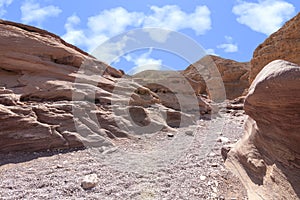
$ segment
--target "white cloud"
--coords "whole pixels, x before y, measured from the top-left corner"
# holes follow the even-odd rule
[[[27,0],[22,4],[21,9],[22,16],[21,19],[23,23],[35,23],[39,26],[41,26],[42,23],[46,18],[51,17],[55,17],[59,15],[62,11],[60,8],[52,5],[43,7],[41,7],[39,3],[35,3],[35,2],[31,0]]]
[[[217,48],[222,49],[224,49],[225,52],[230,53],[237,52],[238,50],[238,46],[234,44],[221,44],[217,46]]]
[[[168,29],[175,31],[178,31],[184,29],[192,29],[198,35],[203,34],[207,31],[211,29],[210,10],[205,6],[197,6],[193,13],[188,13],[184,12],[176,5],[167,5],[162,7],[152,6],[150,8],[153,12],[153,14],[146,16],[143,23],[143,27],[159,28]],[[148,34],[155,40],[159,42],[164,42],[168,36],[168,32],[162,32],[165,34],[162,34],[159,32],[153,30]]]
[[[206,6],[197,6],[194,12],[190,13],[183,12],[177,5],[167,5],[162,7],[152,6],[150,8],[152,12],[147,15],[140,12],[130,12],[121,7],[114,8],[103,11],[97,15],[88,18],[87,29],[76,29],[75,27],[80,21],[80,19],[72,19],[77,17],[75,16],[69,17],[65,25],[66,33],[63,37],[65,40],[75,45],[79,45],[90,52],[96,47],[108,39],[127,30],[130,27],[157,27],[170,29],[176,31],[188,28],[194,30],[197,35],[203,34],[211,28],[210,11]],[[155,39],[163,41],[168,37],[168,32],[160,33],[162,32],[153,32],[150,33],[154,40]]]
[[[226,36],[224,37],[226,41],[226,42],[231,43],[233,42],[233,38],[230,36]]]
[[[125,31],[128,26],[132,26],[137,27],[142,23],[144,17],[143,13],[133,12],[129,12],[123,8],[122,7],[119,7],[108,10],[103,10],[100,14],[95,16],[89,17],[88,22],[88,27],[95,33],[99,33],[104,34],[109,36],[113,36],[117,34],[119,34]]]
[[[106,42],[102,45],[95,49],[92,54],[98,59],[109,64],[114,63],[112,62],[116,63],[119,62],[120,58],[124,53],[123,50],[126,46],[127,41],[130,39],[129,37],[125,35],[119,40],[115,42],[111,41]]]
[[[9,6],[13,1],[14,0],[0,0],[0,17],[4,15],[6,12],[5,7]]]
[[[74,14],[68,18],[65,25],[66,33],[62,37],[67,41],[75,45],[79,45],[91,53],[94,49],[93,55],[97,55],[97,58],[107,63],[118,62],[118,56],[121,56],[127,52],[123,52],[127,41],[131,38],[125,37],[120,40],[115,42],[111,41],[106,42],[105,45],[98,46],[110,38],[111,38],[125,31],[129,28],[136,27],[154,27],[170,29],[176,31],[184,29],[191,29],[198,35],[203,34],[211,28],[210,11],[206,6],[200,6],[196,7],[195,11],[191,13],[185,13],[177,6],[173,5],[173,6],[168,5],[160,8],[156,6],[151,6],[152,13],[148,15],[138,12],[130,12],[123,8],[119,7],[103,11],[97,15],[89,17],[86,29],[81,29],[77,27],[81,21],[79,17]],[[128,55],[124,57],[126,60],[135,64],[133,71],[135,73],[145,70],[157,70],[161,69],[162,60],[158,59],[154,59],[150,57],[152,50],[151,48],[148,52],[139,56]],[[162,31],[155,32],[151,31],[150,35],[157,39],[162,39],[162,43],[168,36],[169,31],[161,32]]]
[[[65,40],[73,44],[82,46],[90,52],[94,50],[98,46],[110,38],[125,31],[129,26],[136,27],[140,26],[142,22],[144,16],[142,13],[134,12],[129,12],[122,7],[119,7],[103,11],[97,15],[89,17],[86,30],[81,29],[77,29],[76,26],[80,23],[80,19],[77,15],[73,15],[68,18],[66,24],[65,23],[66,34],[62,36]]]
[[[217,48],[222,49],[225,51],[223,52],[229,53],[233,53],[238,51],[238,46],[237,44],[233,44],[233,38],[229,36],[225,36],[226,43],[221,44],[217,46]]]
[[[206,49],[206,54],[211,55],[219,56],[217,55],[219,54],[216,54],[214,49],[210,48],[208,49]]]
[[[80,24],[81,20],[80,19],[77,15],[74,14],[68,18],[66,24],[65,23],[65,28],[67,32],[62,38],[70,43],[80,45],[84,44],[84,41],[87,41],[87,39],[83,30],[77,30],[75,27]]]
[[[239,1],[238,5],[234,6],[232,10],[233,13],[238,16],[237,21],[240,23],[245,25],[249,27],[253,30],[259,32],[269,35],[279,29],[285,21],[289,19],[294,15],[295,11],[295,7],[291,4],[282,0],[258,0],[258,2],[256,3],[243,1]]]
[[[150,56],[152,52],[152,48],[150,48],[149,51],[139,56],[129,55],[124,56],[124,57],[128,62],[132,62],[136,65],[135,66],[130,73],[131,74],[135,74],[142,71],[149,70],[160,70],[162,66],[162,60],[158,59],[154,59],[150,57]]]

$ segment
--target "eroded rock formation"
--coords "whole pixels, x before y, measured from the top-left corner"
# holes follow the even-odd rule
[[[209,103],[209,100],[202,97],[200,92],[196,90],[190,82],[180,72],[176,71],[163,71],[147,70],[134,75],[133,76],[134,80],[144,86],[148,88],[158,96],[164,106],[171,108],[178,111],[184,111],[188,113],[199,112],[199,110],[201,114],[206,114],[211,113],[212,109]]]
[[[246,124],[245,135],[228,154],[226,165],[239,176],[247,189],[248,193],[250,199],[298,199],[300,196],[300,119],[300,66],[283,60],[277,60],[270,63],[263,68],[252,83],[245,101],[244,109],[249,118]]]
[[[187,78],[187,79],[196,91],[200,93],[207,93],[213,97],[214,89],[218,87],[213,84],[219,84],[209,80],[213,76],[217,76],[212,68],[217,68],[219,72],[223,82],[226,93],[226,99],[233,99],[238,97],[242,95],[249,86],[249,82],[248,80],[250,68],[250,63],[246,62],[237,62],[232,60],[210,55],[211,56],[206,56],[190,66],[181,73]],[[208,87],[207,82],[211,85]],[[216,94],[216,98],[219,98]],[[218,91],[216,92],[223,93]]]
[[[295,63],[300,65],[300,24],[300,12],[299,14],[289,21],[280,29],[276,32],[269,36],[263,43],[258,46],[254,52],[251,62],[250,82],[252,82],[255,78],[262,68],[270,62],[277,59],[281,59]]]
[[[161,101],[157,95],[147,88],[133,81],[122,78],[123,73],[95,59],[91,56],[77,48],[65,42],[57,36],[46,31],[33,27],[6,21],[0,21],[0,137],[0,152],[17,151],[34,151],[55,148],[65,148],[89,146],[104,146],[113,145],[113,139],[117,137],[133,137],[138,134],[164,129],[175,124],[179,125],[184,121],[193,122],[194,117],[160,105]],[[150,123],[150,128],[142,129]]]

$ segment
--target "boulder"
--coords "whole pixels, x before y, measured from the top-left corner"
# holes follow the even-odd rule
[[[300,39],[299,41],[300,35],[300,12],[295,17],[290,20],[281,28],[276,32],[271,35],[261,44],[255,49],[251,62],[250,83],[254,80],[257,74],[261,71],[263,67],[269,63],[274,60],[281,59],[295,63],[300,65]]]
[[[246,188],[250,199],[298,199],[300,196],[300,119],[300,67],[296,64],[281,60],[275,60],[263,68],[253,81],[246,98],[244,108],[246,113],[249,117],[246,123],[245,134],[241,140],[229,151],[225,164],[234,172],[238,175]]]

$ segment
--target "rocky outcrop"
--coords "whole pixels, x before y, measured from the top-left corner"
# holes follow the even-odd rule
[[[34,151],[57,148],[67,148],[89,146],[106,146],[113,145],[115,138],[121,137],[132,138],[138,134],[149,133],[167,128],[175,124],[180,125],[184,121],[193,122],[194,117],[160,105],[161,101],[157,95],[147,88],[131,80],[122,78],[123,73],[94,58],[81,50],[65,42],[56,35],[37,28],[7,21],[0,21],[0,152],[19,151]]]
[[[181,73],[188,79],[190,83],[196,91],[202,94],[207,92],[211,96],[213,91],[207,85],[207,81],[212,77],[210,76],[215,76],[214,72],[209,70],[209,68],[217,68],[223,81],[226,93],[226,99],[234,99],[242,95],[249,86],[248,80],[250,68],[250,63],[246,62],[237,62],[232,60],[210,55],[211,56],[206,56],[190,66]],[[207,73],[202,69],[206,69]]]
[[[300,137],[299,133],[300,127],[300,66],[283,60],[277,60],[270,63],[263,68],[252,83],[245,101],[244,109],[249,118],[246,124],[245,133],[244,137],[229,152],[225,164],[240,177],[246,188],[250,199],[298,199],[300,195]]]
[[[175,71],[163,71],[147,70],[136,74],[132,76],[134,80],[147,88],[148,88],[158,96],[162,104],[167,107],[179,111],[183,111],[187,113],[191,113],[200,112],[200,114],[207,114],[211,113],[212,109],[209,103],[209,100],[202,97],[200,92],[196,90],[186,77],[181,74],[181,72]]]
[[[260,72],[262,68],[270,62],[274,60],[281,59],[295,63],[300,65],[300,33],[300,12],[299,14],[289,21],[280,29],[276,32],[269,36],[263,43],[258,46],[254,52],[251,62],[250,83],[255,79],[256,75]]]
[[[183,71],[158,71],[150,70],[141,72],[137,74],[133,75],[133,79],[149,89],[158,95],[163,105],[178,110],[186,110],[190,111],[194,108],[199,108],[201,114],[205,114],[210,113],[214,110],[211,106],[211,100],[217,102],[221,102],[226,99],[234,99],[243,95],[249,86],[248,78],[249,78],[250,63],[246,62],[242,63],[227,59],[225,59],[215,56],[206,56],[194,64],[193,64]],[[191,104],[190,98],[192,96],[197,99],[199,105]],[[187,98],[177,99],[181,94]]]

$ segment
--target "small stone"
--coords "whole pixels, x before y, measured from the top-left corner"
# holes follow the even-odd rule
[[[172,133],[167,133],[167,136],[170,137],[174,137],[174,134]]]
[[[98,178],[96,174],[89,174],[91,175],[86,175],[82,181],[81,183],[81,187],[86,190],[94,188],[98,183],[99,179],[98,181]]]
[[[222,196],[219,196],[218,200],[225,200],[225,197],[221,195]]]
[[[189,136],[193,136],[194,135],[193,131],[186,131],[185,134]]]
[[[216,154],[212,152],[207,156],[211,157],[215,157],[216,155]]]
[[[58,164],[56,167],[56,169],[60,169],[64,167],[63,166]]]
[[[221,154],[224,161],[226,161],[226,160],[228,156],[229,151],[232,149],[233,145],[225,145],[223,146],[222,146],[221,150]]]
[[[206,180],[206,176],[202,175],[200,177],[201,182],[202,181]]]
[[[230,140],[226,137],[221,136],[217,138],[217,142],[228,143],[229,141]]]
[[[118,149],[118,147],[115,147],[111,148],[107,148],[101,153],[105,155],[106,154],[110,154],[116,152]]]
[[[215,194],[216,193],[218,192],[218,191],[216,187],[212,186],[211,188]]]
[[[214,198],[218,197],[217,196],[217,194],[215,193],[211,193],[211,197]]]
[[[212,177],[217,177],[218,175],[219,174],[215,172],[211,172],[209,176]]]
[[[211,166],[214,167],[218,167],[218,163],[212,163]]]

